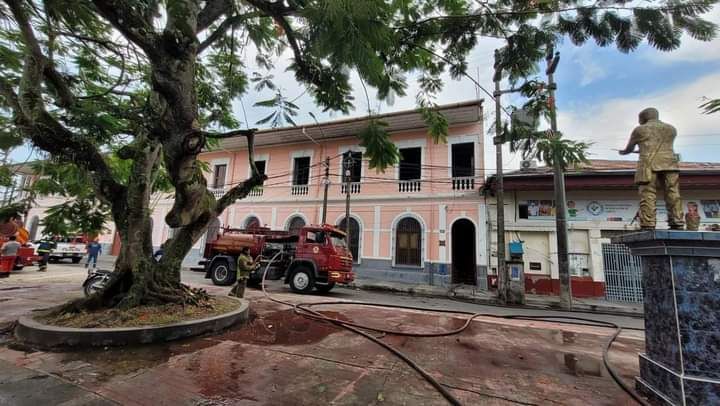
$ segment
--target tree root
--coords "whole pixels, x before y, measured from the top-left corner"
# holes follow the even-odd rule
[[[116,269],[106,287],[100,291],[88,297],[77,299],[55,308],[48,313],[52,316],[70,313],[77,313],[111,308],[126,309],[138,306],[147,305],[180,304],[184,306],[209,306],[210,295],[204,289],[196,288],[165,278],[153,265],[140,264],[140,271],[123,271]]]

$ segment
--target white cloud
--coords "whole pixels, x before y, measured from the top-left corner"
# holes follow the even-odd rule
[[[637,114],[646,107],[656,107],[660,112],[661,120],[674,125],[679,132],[675,147],[685,161],[720,161],[720,114],[704,115],[698,107],[702,102],[703,96],[720,97],[720,74],[711,74],[696,79],[695,81],[659,91],[630,98],[621,98],[606,100],[596,105],[577,106],[569,111],[560,111],[558,117],[560,130],[569,138],[594,142],[591,152],[594,158],[602,158],[619,159],[617,152],[612,150],[624,148],[630,133],[637,124]]]
[[[595,82],[608,76],[607,70],[599,64],[596,53],[602,51],[591,46],[578,47],[572,46],[567,49],[570,53],[571,66],[574,65],[578,67],[580,71],[580,81],[579,85],[583,87]]]

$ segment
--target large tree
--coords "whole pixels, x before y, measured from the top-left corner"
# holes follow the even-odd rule
[[[75,303],[75,308],[98,306],[129,306],[170,302],[196,302],[203,296],[180,284],[180,262],[216,216],[265,180],[253,165],[254,131],[242,130],[232,113],[232,101],[247,92],[251,65],[270,68],[274,57],[288,48],[293,58],[289,68],[322,108],[348,112],[352,107],[350,71],[354,69],[365,84],[375,88],[380,99],[405,94],[407,72],[420,73],[418,101],[434,139],[443,141],[448,122],[434,110],[433,95],[442,88],[441,73],[449,70],[453,78],[465,74],[466,56],[482,37],[504,38],[503,67],[512,81],[530,74],[545,50],[567,34],[577,43],[593,37],[601,46],[615,43],[624,52],[635,48],[644,39],[662,49],[675,49],[682,31],[706,38],[715,28],[697,17],[709,9],[711,2],[689,3],[672,2],[646,3],[637,9],[619,0],[583,7],[575,1],[502,0],[495,2],[459,0],[3,0],[0,6],[0,103],[6,118],[11,116],[14,129],[36,147],[48,152],[54,161],[72,164],[87,175],[100,202],[107,205],[122,239],[122,249],[109,287],[87,301]],[[231,136],[247,138],[252,175],[217,199],[209,191],[197,156],[212,140]],[[164,244],[165,254],[159,262],[152,258],[150,201],[160,167],[165,170],[176,200],[164,221],[177,232]],[[389,140],[382,122],[372,121],[368,129],[359,135],[374,165],[380,169],[397,159],[397,149]],[[112,166],[111,156],[126,162],[126,177]]]

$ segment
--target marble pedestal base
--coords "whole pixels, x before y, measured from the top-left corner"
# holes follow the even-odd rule
[[[627,244],[631,249],[632,254],[642,256],[645,320],[646,352],[640,355],[640,375],[636,381],[636,388],[656,405],[720,405],[720,233],[709,232],[663,231],[656,230],[636,233],[617,237],[613,242]]]

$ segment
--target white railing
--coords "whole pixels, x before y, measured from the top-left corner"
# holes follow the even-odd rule
[[[361,186],[360,182],[350,182],[349,185],[349,190],[351,194],[361,193],[360,192]],[[343,194],[347,193],[347,189],[348,185],[347,183],[342,183],[341,188],[341,193]]]
[[[309,189],[308,185],[292,185],[291,188],[291,195],[307,195],[309,191]]]
[[[398,183],[398,188],[399,192],[417,192],[421,191],[421,180],[399,180]]]
[[[473,190],[475,185],[475,181],[474,177],[456,177],[452,179],[452,184],[453,190]]]
[[[210,191],[214,196],[217,199],[221,198],[226,192],[226,190],[223,186],[223,188],[211,188],[209,189]]]
[[[263,195],[263,187],[261,186],[256,186],[258,187],[254,187],[249,193],[248,196],[253,197],[258,197]]]

